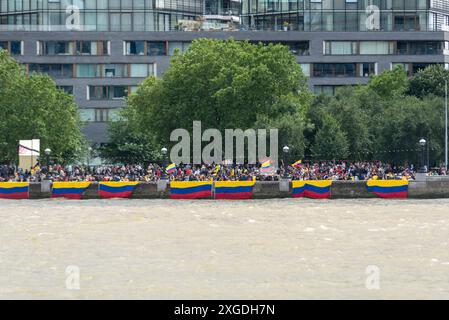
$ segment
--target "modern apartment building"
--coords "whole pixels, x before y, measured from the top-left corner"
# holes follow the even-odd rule
[[[283,43],[291,48],[315,92],[331,94],[340,86],[366,83],[371,76],[399,64],[404,66],[410,75],[429,64],[449,65],[449,0],[74,0],[0,0],[0,47],[9,50],[13,56],[25,66],[28,72],[44,72],[53,77],[58,86],[74,94],[82,117],[87,123],[84,131],[94,144],[106,142],[106,121],[113,119],[124,103],[123,97],[135,90],[138,84],[149,75],[161,76],[169,65],[170,57],[176,49],[187,50],[191,41],[201,37],[225,39],[231,37],[240,40],[269,43]]]

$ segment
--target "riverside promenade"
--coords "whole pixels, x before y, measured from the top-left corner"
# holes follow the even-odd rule
[[[408,185],[408,193],[407,198],[414,199],[426,199],[449,198],[449,177],[428,177],[421,181],[410,181]],[[330,190],[330,199],[361,199],[376,198],[377,196],[368,190],[366,181],[333,181]],[[273,182],[259,181],[255,182],[252,192],[252,199],[291,198],[293,193],[292,180],[271,181]],[[130,197],[132,199],[163,199],[170,198],[171,190],[169,181],[161,180],[162,181],[150,183],[141,182],[136,185]],[[43,199],[52,197],[52,181],[46,181],[38,183],[29,183],[29,199]],[[83,194],[82,199],[100,199],[99,188],[99,183],[93,181],[86,189]]]

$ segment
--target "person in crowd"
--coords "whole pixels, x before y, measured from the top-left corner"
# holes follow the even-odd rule
[[[384,163],[380,161],[306,161],[294,166],[290,165],[286,166],[281,165],[278,169],[274,168],[271,172],[261,172],[261,165],[223,164],[204,164],[200,165],[182,164],[177,165],[176,170],[166,177],[173,181],[231,181],[235,180],[246,181],[276,181],[287,175],[288,178],[295,180],[329,180],[364,181],[372,179],[377,180],[396,180],[401,179],[414,180],[416,172],[413,166]],[[145,166],[141,165],[103,165],[92,167],[78,165],[64,166],[57,164],[46,166],[38,164],[30,170],[23,170],[7,165],[0,165],[0,182],[11,181],[20,181],[39,182],[43,180],[60,181],[133,181],[154,182],[159,180],[163,177],[164,169],[158,164],[154,163]],[[446,168],[431,168],[427,175],[431,176],[447,175]]]

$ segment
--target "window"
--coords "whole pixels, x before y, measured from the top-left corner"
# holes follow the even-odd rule
[[[146,64],[131,64],[130,67],[130,76],[133,77],[140,77],[145,78],[152,74],[152,65]]]
[[[95,120],[95,109],[80,108],[79,107],[78,112],[82,121],[85,122],[94,122]]]
[[[313,66],[313,76],[316,77],[368,77],[372,75],[376,74],[376,63],[314,63]]]
[[[169,42],[169,54],[170,56],[174,55],[176,49],[178,49],[180,53],[182,53],[186,52],[191,44],[190,42]]]
[[[48,55],[50,56],[55,55],[91,55],[100,56],[109,55],[109,41],[40,41],[38,44],[38,55]]]
[[[62,90],[67,93],[69,94],[73,94],[73,86],[57,86],[58,89]]]
[[[387,55],[393,53],[394,43],[393,41],[325,41],[325,54],[328,55]]]
[[[89,100],[105,100],[122,99],[126,97],[128,93],[128,87],[126,86],[89,86]]]
[[[35,73],[44,73],[49,75],[50,77],[55,78],[72,78],[73,76],[73,65],[71,64],[30,64],[29,67],[29,72],[30,74]]]
[[[374,63],[362,63],[360,66],[360,77],[369,77],[373,75],[376,75],[376,64]]]
[[[0,49],[6,50],[12,55],[21,55],[23,54],[22,49],[22,42],[20,41],[0,41]]]
[[[152,56],[163,56],[167,55],[167,51],[166,44],[165,42],[148,42],[148,51],[147,55]]]
[[[303,74],[307,77],[310,77],[310,64],[300,64]]]
[[[42,45],[42,49],[41,51],[43,55],[73,55],[74,53],[74,49],[75,47],[73,42],[51,41],[47,41],[49,42],[44,42],[40,45]]]
[[[272,43],[275,44],[279,44],[284,45],[290,48],[291,53],[295,55],[305,56],[310,54],[309,49],[309,41],[289,41],[273,42],[269,42],[263,41],[265,42],[252,41],[252,43],[256,44],[261,43],[265,45],[268,45]]]
[[[125,44],[125,54],[128,55],[145,55],[145,42],[143,41],[126,41]]]
[[[174,52],[175,48],[179,48],[183,52],[187,49],[190,44],[189,42],[171,42],[171,45],[167,44],[167,42],[163,41],[151,41],[147,42],[143,41],[125,41],[124,46],[124,55],[137,55],[160,56],[164,56],[168,55],[167,48],[172,56]]]
[[[79,108],[78,112],[82,121],[87,122],[103,122],[114,121],[118,120],[119,116],[120,108]]]
[[[314,63],[313,66],[313,76],[316,77],[356,77],[356,63]]]
[[[11,55],[21,55],[22,53],[22,43],[19,41],[11,41],[10,44],[10,51]]]
[[[392,42],[384,41],[361,41],[360,44],[360,54],[363,55],[387,55],[392,53],[393,51],[393,44]]]
[[[98,70],[95,64],[80,64],[76,65],[76,76],[81,78],[86,77],[97,77],[100,75],[99,74]]]
[[[332,96],[336,94],[338,90],[339,89],[345,87],[349,87],[352,85],[346,85],[348,86],[342,85],[315,85],[313,89],[314,93],[318,95],[323,94],[327,96]]]
[[[325,44],[325,54],[328,55],[353,55],[357,54],[357,42],[343,41],[327,41]]]
[[[151,75],[154,75],[154,64],[77,64],[75,70],[76,68],[76,77],[81,78],[125,78],[130,77],[145,78]]]
[[[424,55],[443,54],[444,47],[444,43],[440,41],[398,41],[397,44],[396,54],[405,55]]]
[[[128,77],[128,69],[126,64],[106,64],[102,66],[103,73],[102,71],[102,77],[107,77],[111,78],[116,77]]]

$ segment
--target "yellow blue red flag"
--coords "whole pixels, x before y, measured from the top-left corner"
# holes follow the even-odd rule
[[[174,163],[170,164],[170,165],[166,167],[166,172],[167,174],[171,174],[176,172],[176,165],[177,164]]]

